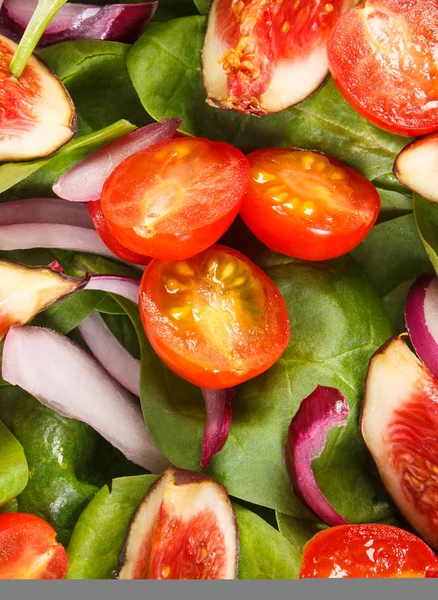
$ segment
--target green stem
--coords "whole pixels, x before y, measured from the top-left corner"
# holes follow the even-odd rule
[[[16,78],[20,77],[29,59],[48,25],[61,7],[65,4],[67,0],[39,0],[38,4],[26,29],[22,37],[19,45],[10,65],[10,71]]]

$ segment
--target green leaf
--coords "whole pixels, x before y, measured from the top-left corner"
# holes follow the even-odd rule
[[[438,273],[438,258],[437,254],[438,250],[438,204],[426,200],[417,194],[414,194],[414,213],[415,221],[421,241],[430,260],[436,272]]]
[[[212,0],[194,0],[196,6],[198,10],[201,15],[206,15],[208,12],[211,1]]]
[[[123,118],[138,126],[146,125],[152,121],[142,106],[130,80],[126,65],[126,59],[130,46],[122,43],[101,41],[69,41],[50,46],[40,51],[39,56],[61,80],[71,95],[77,112],[79,134],[83,135],[101,129]]]
[[[0,420],[0,506],[2,506],[18,496],[26,486],[28,479],[28,468],[26,458],[22,447],[19,442],[4,424]]]
[[[413,208],[412,203],[412,194],[408,195],[392,190],[388,190],[380,188],[377,188],[381,199],[381,208],[378,219],[379,223],[412,213]]]
[[[11,62],[10,71],[16,78],[20,77],[29,59],[36,47],[47,26],[61,7],[65,4],[67,0],[39,0],[38,4],[30,20],[24,33],[21,38],[19,46]]]
[[[67,550],[69,561],[67,579],[109,579],[118,562],[118,557],[126,535],[129,521],[137,506],[152,484],[158,477],[154,475],[144,475],[135,477],[126,477],[113,480],[111,488],[104,486],[82,512],[76,524]]]
[[[355,259],[360,263],[382,298],[386,312],[392,323],[394,333],[400,333],[405,331],[404,315],[404,306],[408,289],[416,278],[423,273],[431,271],[431,266],[415,226],[413,215],[406,215],[378,225],[374,227],[365,239],[352,253]]]
[[[356,169],[370,179],[389,173],[392,169],[395,156],[409,140],[385,132],[373,126],[352,109],[342,97],[331,79],[305,102],[281,113],[260,118],[240,115],[208,106],[201,79],[200,60],[205,21],[204,17],[194,16],[151,25],[134,45],[128,56],[128,71],[142,103],[148,113],[157,120],[167,117],[181,118],[181,131],[194,135],[228,142],[246,151],[273,146],[295,146],[329,152]]]
[[[196,8],[193,0],[159,0],[158,9],[152,20],[162,22],[177,18],[196,14]],[[103,0],[106,4],[106,0]]]
[[[304,545],[315,535],[321,531],[329,527],[324,523],[307,519],[301,519],[278,512],[276,514],[279,531],[294,547],[302,555]]]

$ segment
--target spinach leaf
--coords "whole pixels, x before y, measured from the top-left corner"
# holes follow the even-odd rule
[[[198,10],[201,15],[206,15],[208,12],[211,1],[209,0],[194,0],[196,6]]]
[[[153,20],[157,22],[166,21],[177,18],[196,14],[196,8],[193,0],[159,0],[158,8]]]
[[[126,59],[130,46],[122,43],[101,41],[70,41],[60,43],[41,50],[38,54],[64,84],[71,95],[77,112],[79,134],[84,135],[100,129],[125,118],[139,127],[153,121],[143,108],[133,87],[126,66]]]
[[[407,194],[392,190],[384,189],[377,187],[381,201],[381,207],[378,219],[378,223],[386,221],[411,213],[413,209],[412,202],[412,194]]]
[[[181,130],[190,134],[226,141],[246,151],[273,146],[295,146],[329,152],[353,167],[370,179],[389,173],[392,169],[395,156],[408,140],[385,132],[373,126],[352,109],[342,97],[331,79],[306,101],[284,112],[259,118],[252,116],[244,116],[210,107],[205,103],[206,95],[201,82],[200,58],[205,24],[205,17],[194,16],[161,23],[151,24],[129,52],[127,61],[129,73],[142,103],[148,113],[157,120],[167,117],[176,117],[182,119]]]
[[[421,241],[430,260],[436,272],[438,273],[438,205],[423,198],[417,194],[414,194],[414,213],[415,221]]]
[[[279,531],[294,547],[302,555],[304,545],[315,535],[329,526],[324,523],[308,519],[301,519],[278,512],[276,514]]]
[[[19,442],[4,424],[0,420],[0,446],[1,450],[0,455],[0,506],[2,506],[18,496],[26,486],[28,479],[28,467],[22,446]]]

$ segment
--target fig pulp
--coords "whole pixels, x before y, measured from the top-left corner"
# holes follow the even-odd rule
[[[120,579],[234,579],[237,575],[238,547],[238,533],[235,513],[225,488],[206,475],[189,471],[172,468],[165,471],[162,477],[155,482],[139,505],[131,521],[125,543],[120,555],[119,568],[114,577]]]
[[[260,116],[265,114],[278,112],[303,100],[316,90],[328,74],[328,64],[326,44],[330,32],[337,18],[349,8],[356,4],[358,0],[213,0],[208,19],[208,24],[203,49],[203,78],[208,97],[207,101],[210,105]]]
[[[18,45],[0,34],[0,162],[28,160],[49,155],[54,152],[72,138],[75,132],[75,111],[70,96],[62,84],[36,56],[31,57],[19,80],[9,73],[10,64]]]
[[[362,435],[377,465],[383,482],[399,509],[419,534],[434,547],[438,548],[438,381],[415,356],[401,338],[393,338],[377,351],[371,359],[367,376],[361,423]]]

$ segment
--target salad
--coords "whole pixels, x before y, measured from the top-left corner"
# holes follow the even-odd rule
[[[65,0],[3,0],[0,4],[0,554],[0,579],[272,579],[378,577],[438,577],[438,205],[438,0],[175,0],[79,3]]]

